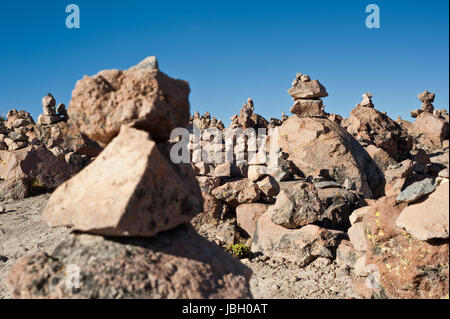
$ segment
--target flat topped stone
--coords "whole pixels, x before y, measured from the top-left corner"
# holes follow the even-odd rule
[[[318,98],[327,97],[328,95],[325,87],[317,80],[312,80],[304,82],[301,81],[297,81],[295,86],[288,90],[288,92],[294,100],[301,99],[305,99]]]

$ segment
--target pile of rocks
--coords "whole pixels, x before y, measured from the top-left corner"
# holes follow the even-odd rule
[[[30,144],[30,136],[34,122],[32,118],[28,112],[22,110],[18,112],[15,108],[7,112],[6,121],[0,122],[0,151],[5,150],[13,151],[18,150],[24,148]]]
[[[49,125],[58,123],[60,121],[67,121],[67,112],[64,104],[59,103],[56,109],[56,101],[52,94],[48,93],[47,96],[43,97],[42,100],[43,113],[38,117],[37,124],[40,125]]]
[[[409,132],[417,141],[416,143],[421,145],[421,147],[433,150],[448,147],[449,131],[449,116],[445,109],[440,110],[434,109],[433,103],[436,95],[426,90],[417,96],[422,103],[422,108],[417,110],[411,111],[411,117],[416,118],[413,124],[409,128]]]
[[[194,125],[200,130],[204,130],[210,128],[216,128],[220,130],[224,130],[225,128],[224,124],[223,124],[222,120],[217,120],[217,119],[214,115],[211,119],[211,116],[209,112],[205,112],[205,114],[201,116],[200,116],[199,112],[195,112],[193,116],[190,117],[189,123],[189,127],[191,127]]]
[[[288,90],[288,92],[294,100],[294,105],[290,108],[291,113],[305,117],[323,117],[325,116],[322,98],[328,96],[325,87],[317,80],[311,80],[307,74],[298,73],[295,80],[292,83],[292,88]]]
[[[379,166],[384,170],[389,165],[406,158],[413,145],[412,139],[409,135],[407,130],[384,113],[375,109],[372,100],[373,95],[369,92],[363,93],[363,99],[351,112],[350,117],[342,121],[341,125],[346,128],[349,133],[351,133],[376,161]]]
[[[156,61],[153,56],[130,69],[125,71],[103,71],[92,77],[86,77],[77,83],[72,99],[70,115],[75,117],[82,133],[90,135],[96,142],[105,144],[105,149],[90,165],[55,190],[44,210],[43,218],[52,226],[69,226],[77,232],[58,246],[51,256],[41,253],[27,257],[14,266],[9,276],[9,282],[13,296],[21,298],[197,298],[251,298],[248,283],[251,271],[220,249],[199,236],[187,223],[202,210],[202,197],[190,164],[174,165],[169,158],[170,144],[168,138],[172,126],[187,126],[189,118],[188,83],[171,78],[156,69],[157,62],[149,65],[148,60]],[[69,264],[76,264],[80,275],[78,288],[66,284],[64,269]],[[113,116],[116,109],[108,109],[112,105],[120,105],[134,109],[138,108],[140,112],[128,112],[124,109],[122,114],[128,114],[127,118]],[[165,126],[153,125],[163,113],[172,115],[166,118]],[[106,87],[114,87],[117,94],[96,95]],[[83,114],[89,113],[101,126],[94,128]],[[80,95],[94,104],[91,109],[81,106]],[[135,88],[154,87],[144,98]],[[125,103],[113,103],[119,98]],[[131,82],[140,84],[131,87]],[[164,101],[157,100],[164,95]]]

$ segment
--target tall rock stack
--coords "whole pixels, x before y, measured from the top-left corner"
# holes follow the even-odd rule
[[[199,236],[188,224],[195,215],[202,211],[202,196],[191,164],[172,164],[169,154],[171,145],[168,141],[172,128],[187,126],[189,119],[188,82],[173,79],[158,70],[156,58],[150,57],[127,71],[108,70],[91,77],[86,76],[76,84],[69,110],[69,116],[75,118],[81,132],[106,146],[100,155],[86,168],[58,188],[52,195],[43,213],[43,219],[52,226],[69,226],[78,231],[57,247],[51,256],[42,253],[27,257],[14,266],[9,276],[12,295],[19,298],[40,297],[73,298],[250,298],[248,281],[251,271],[217,247]],[[63,269],[69,264],[75,264],[80,269],[79,288],[67,286]]]
[[[282,123],[278,132],[278,144],[305,176],[320,177],[321,170],[327,170],[331,179],[341,185],[348,184],[354,184],[357,190],[361,192],[368,198],[381,196],[384,192],[384,178],[381,171],[371,157],[357,141],[342,127],[338,123],[327,118],[323,108],[323,103],[320,98],[328,95],[324,86],[317,80],[310,80],[309,76],[299,73],[288,91],[295,101],[290,111],[295,114]]]
[[[323,117],[325,116],[322,98],[328,96],[325,87],[317,80],[311,80],[309,76],[304,74],[298,73],[292,84],[292,88],[288,90],[288,92],[294,100],[294,105],[290,108],[291,113],[295,114],[302,117]]]

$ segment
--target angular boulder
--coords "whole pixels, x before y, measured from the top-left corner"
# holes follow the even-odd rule
[[[324,207],[318,196],[317,192],[311,183],[300,181],[293,181],[289,182],[280,182],[281,189],[280,192],[277,196],[275,204],[268,209],[267,213],[273,223],[288,228],[298,228],[319,220],[324,211]]]
[[[293,115],[279,127],[278,138],[278,144],[285,152],[289,154],[289,159],[306,175],[318,176],[321,169],[327,169],[335,180],[342,185],[347,178],[357,186],[357,190],[362,191],[368,198],[381,196],[384,192],[384,188],[385,180],[382,172],[373,160],[360,144],[343,128],[339,125],[325,118],[303,118]]]
[[[151,236],[189,221],[198,213],[202,211],[202,196],[190,164],[176,165],[170,162],[168,145],[164,143],[156,144],[147,132],[123,126],[119,134],[92,163],[68,181],[55,190],[44,210],[43,218],[50,226],[71,226],[76,230],[104,235],[123,236]]]
[[[92,77],[86,76],[76,84],[68,110],[68,114],[82,133],[91,139],[104,145],[108,143],[117,135],[122,124],[129,124],[148,131],[154,140],[159,141],[168,140],[171,132],[174,128],[187,126],[189,119],[189,104],[188,97],[190,90],[188,83],[184,81],[173,79],[158,70],[156,64],[144,63],[125,71],[117,70],[105,70]]]

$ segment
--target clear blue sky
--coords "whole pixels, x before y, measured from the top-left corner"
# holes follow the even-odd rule
[[[273,116],[280,117],[282,109],[288,112],[293,100],[286,92],[297,72],[306,73],[322,82],[327,88],[330,97],[324,98],[326,111],[347,116],[366,90],[373,92],[375,106],[395,119],[399,115],[409,120],[409,110],[421,106],[416,96],[425,88],[436,93],[435,107],[448,109],[449,93],[449,5],[447,0],[411,1],[390,0],[292,1],[149,1],[97,1],[93,0],[45,1],[0,1],[0,115],[11,108],[26,109],[36,118],[41,112],[40,100],[48,92],[53,93],[58,102],[69,103],[75,82],[86,74],[92,75],[103,69],[127,69],[149,55],[157,55],[161,70],[171,76],[189,81],[191,89],[191,111],[209,112],[228,123],[228,119],[237,111],[248,96],[254,99],[256,111],[267,118]],[[381,11],[381,29],[367,29],[365,25],[365,6],[371,3],[377,4]],[[67,29],[65,7],[71,3],[79,4],[81,12],[81,29]]]

